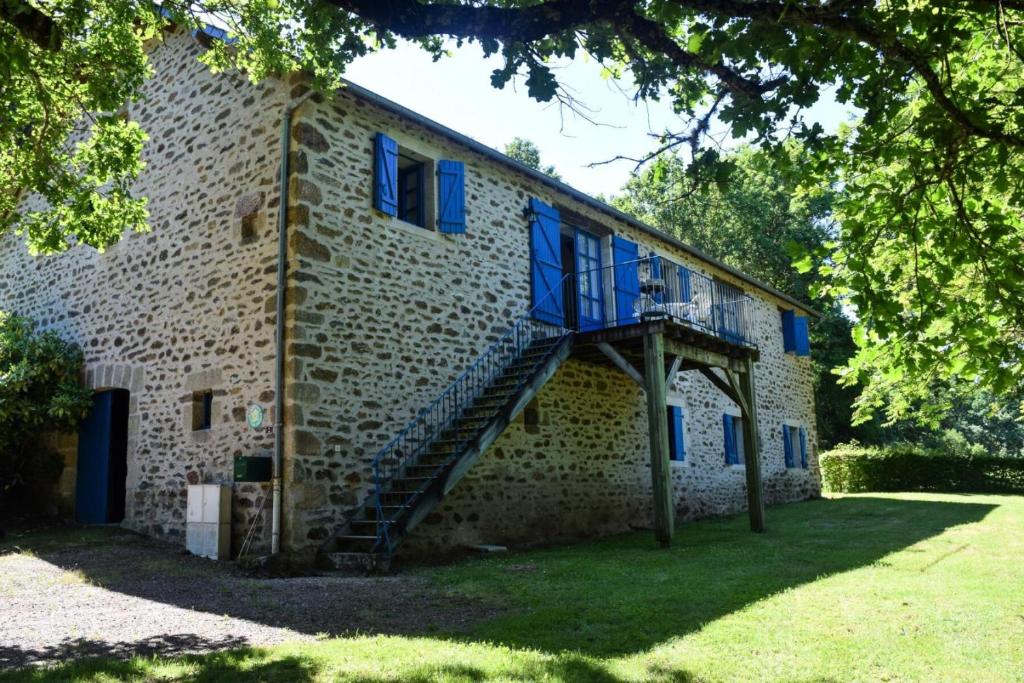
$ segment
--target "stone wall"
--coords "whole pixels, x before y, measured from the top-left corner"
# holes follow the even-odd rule
[[[301,254],[294,344],[294,397],[302,403],[289,499],[293,516],[289,539],[294,546],[317,542],[371,491],[371,458],[420,410],[429,403],[520,315],[529,310],[529,237],[525,208],[532,195],[641,244],[642,248],[737,285],[755,297],[756,340],[761,349],[756,383],[768,503],[804,498],[818,494],[810,360],[783,353],[779,306],[791,307],[682,252],[422,126],[345,92],[329,102],[304,106],[295,131],[303,162],[297,185],[302,192],[293,239]],[[645,406],[638,387],[619,372],[574,361],[563,367],[537,399],[543,423],[525,430],[520,417],[407,542],[406,552],[420,552],[464,543],[529,542],[606,533],[650,525],[650,480]],[[386,216],[372,209],[373,141],[378,130],[395,139],[401,147],[430,159],[454,159],[466,163],[466,234],[445,236]],[[744,469],[724,465],[722,410],[739,410],[703,377],[682,372],[673,394],[686,405],[687,461],[672,465],[679,511],[686,518],[740,511],[746,504]],[[807,470],[784,467],[781,431],[783,419],[807,425],[811,465]]]
[[[135,189],[149,198],[150,234],[131,234],[103,253],[80,245],[59,256],[31,257],[20,240],[10,235],[0,245],[0,309],[24,314],[81,345],[85,353],[88,385],[96,389],[121,388],[130,390],[130,408],[126,526],[153,535],[183,540],[187,483],[232,483],[233,456],[267,453],[273,436],[248,430],[243,414],[247,403],[273,404],[274,315],[279,120],[289,93],[285,83],[270,81],[256,86],[233,74],[212,75],[196,58],[202,49],[187,33],[173,32],[149,50],[156,77],[144,85],[144,99],[127,107],[127,114],[150,134],[143,153],[146,167]],[[260,485],[236,486],[234,531],[237,545],[263,492]],[[191,430],[193,391],[213,390],[213,418],[210,430]],[[60,490],[73,496],[75,440],[64,438],[59,441],[69,465]]]

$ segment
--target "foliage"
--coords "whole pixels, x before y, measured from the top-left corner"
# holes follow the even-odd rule
[[[961,443],[967,450],[928,449],[915,444],[901,443],[878,447],[866,447],[853,442],[820,454],[819,459],[824,490],[832,492],[918,491],[1022,493],[1024,489],[1024,459],[989,456],[982,448]]]
[[[768,534],[751,534],[745,515],[682,524],[672,549],[658,549],[649,532],[637,532],[597,541],[478,558],[449,566],[420,569],[406,577],[423,583],[421,594],[437,597],[438,609],[459,615],[457,630],[437,629],[431,623],[403,623],[402,635],[360,635],[359,623],[340,626],[355,635],[178,657],[144,655],[129,659],[123,656],[65,661],[51,668],[0,672],[0,681],[239,681],[544,681],[603,683],[691,681],[853,681],[1014,680],[1024,668],[1024,650],[1020,646],[1021,595],[1010,588],[1024,584],[1024,497],[933,494],[878,494],[770,507]],[[148,601],[161,599],[133,576],[122,588],[94,589],[102,601],[103,590],[144,591]],[[474,609],[459,611],[468,602],[495,608],[492,619],[473,621]],[[364,588],[390,595],[393,579],[366,579]],[[17,544],[48,560],[48,549],[20,537]],[[273,613],[275,625],[287,625],[293,615],[287,610]],[[108,543],[123,555],[124,544],[115,537]],[[64,533],[55,549],[77,540]],[[197,576],[196,593],[211,589]]]
[[[561,176],[557,171],[554,165],[542,165],[541,162],[539,148],[530,140],[519,137],[514,137],[505,147],[504,151],[505,155],[529,167],[542,172],[551,177],[557,180],[562,180]]]
[[[399,39],[414,41],[439,59],[447,53],[446,36],[457,46],[476,40],[487,55],[500,54],[504,63],[490,77],[496,88],[522,77],[530,97],[574,107],[575,99],[557,80],[558,60],[585,55],[601,64],[607,77],[630,76],[638,99],[668,99],[681,118],[678,130],[665,131],[650,158],[667,149],[683,148],[702,175],[716,179],[724,173],[711,123],[720,122],[732,135],[777,152],[776,163],[812,188],[838,177],[844,191],[834,207],[841,226],[837,241],[801,259],[804,268],[818,267],[833,297],[847,297],[857,311],[857,353],[847,369],[847,381],[866,385],[857,407],[861,421],[883,408],[891,420],[915,413],[935,422],[948,405],[932,402],[937,385],[987,389],[1001,397],[1024,383],[1024,299],[1015,294],[1024,272],[1024,4],[1019,0],[940,0],[909,2],[759,0],[755,2],[516,0],[465,2],[409,0],[166,0],[159,6],[137,0],[0,0],[0,109],[0,230],[20,229],[36,251],[58,251],[78,241],[101,249],[128,228],[145,229],[145,200],[130,195],[130,182],[138,173],[143,130],[113,115],[119,106],[138,97],[149,68],[142,45],[158,38],[162,13],[190,30],[210,21],[225,27],[232,42],[216,40],[201,59],[216,69],[239,68],[255,80],[303,67],[324,87],[334,86],[347,63],[371,50],[393,47]],[[832,135],[803,116],[827,92],[862,115],[854,128]],[[800,139],[813,156],[795,166],[783,147],[787,139]],[[41,196],[39,205],[18,204],[30,192]]]
[[[731,173],[716,180],[701,176],[701,171],[674,154],[662,154],[629,182],[612,202],[617,208],[631,214],[806,303],[818,308],[823,316],[810,327],[819,443],[826,447],[847,439],[868,437],[869,427],[855,429],[850,426],[856,392],[853,388],[841,386],[832,370],[848,362],[855,350],[851,334],[852,322],[845,316],[840,305],[824,296],[813,301],[809,291],[820,278],[816,271],[798,273],[792,266],[792,253],[817,253],[834,234],[831,207],[835,194],[829,182],[812,191],[801,190],[799,176],[779,169],[770,154],[747,147],[722,157],[720,167],[728,167]],[[789,168],[798,168],[809,161],[809,153],[800,145],[791,143],[784,149],[791,158]]]
[[[25,318],[7,314],[0,314],[0,494],[14,493],[22,484],[28,492],[46,492],[60,473],[63,464],[52,454],[42,449],[39,443],[40,435],[48,433],[67,433],[75,431],[91,406],[91,394],[79,381],[84,359],[81,350],[52,331],[39,332],[33,322]]]

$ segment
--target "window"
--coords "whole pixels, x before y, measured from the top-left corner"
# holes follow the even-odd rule
[[[424,191],[426,163],[415,159],[403,154],[403,150],[399,147],[398,192],[398,218],[406,222],[422,227],[426,227]]]
[[[680,406],[672,405],[668,405],[666,409],[666,414],[668,427],[669,447],[669,452],[670,460],[677,462],[683,462],[685,459],[685,435],[684,414],[683,410]]]
[[[809,339],[808,320],[806,316],[800,316],[791,310],[782,310],[781,316],[784,352],[793,353],[798,356],[809,356]]]
[[[739,416],[726,413],[723,417],[725,463],[728,465],[744,465],[744,460],[745,446],[743,432],[743,418]]]
[[[192,427],[193,431],[208,430],[212,424],[212,404],[213,394],[211,390],[207,390],[193,393]]]
[[[801,426],[783,424],[782,428],[783,432],[783,440],[785,464],[787,468],[794,468],[798,467],[807,469],[807,463],[806,430]],[[796,460],[799,456],[799,462]]]
[[[434,160],[399,144],[383,133],[376,133],[375,140],[373,187],[373,205],[378,211],[409,224],[430,230],[436,227],[439,232],[453,234],[464,233],[466,224],[465,207],[465,173],[463,161]]]
[[[535,397],[524,409],[523,412],[524,430],[528,433],[534,434],[540,432],[540,423],[539,402]]]

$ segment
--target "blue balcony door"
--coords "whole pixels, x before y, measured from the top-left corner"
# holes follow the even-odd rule
[[[580,331],[594,330],[603,328],[605,323],[601,249],[600,238],[576,227],[575,234],[577,284],[577,305]]]
[[[119,389],[99,392],[94,395],[91,409],[80,425],[78,441],[76,491],[76,520],[83,523],[98,524],[119,522],[124,518],[127,468],[128,391]]]

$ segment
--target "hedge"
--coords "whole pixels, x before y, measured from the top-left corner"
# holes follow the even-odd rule
[[[821,454],[819,459],[824,491],[832,492],[905,491],[1024,493],[1024,458],[1009,458],[926,449],[912,444],[898,444],[881,447],[868,447],[857,444],[847,444]]]

